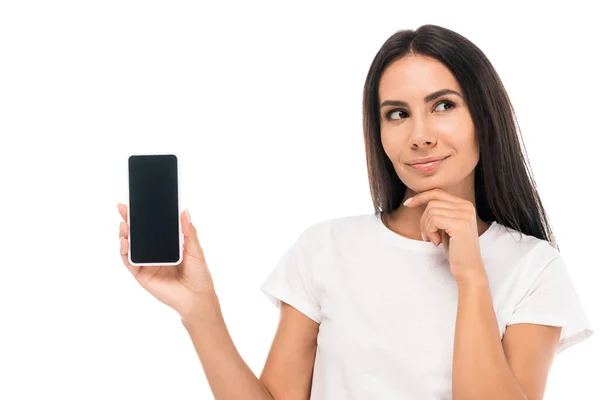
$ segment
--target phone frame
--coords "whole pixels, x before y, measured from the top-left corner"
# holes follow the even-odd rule
[[[172,155],[176,157],[177,173],[177,185],[178,213],[177,211],[178,219],[178,235],[179,251],[180,257],[176,262],[160,263],[136,263],[131,260],[131,239],[128,235],[128,262],[132,265],[137,267],[146,266],[178,266],[183,260],[183,236],[181,224],[181,204],[180,171],[179,154],[172,152],[167,153],[129,153],[127,159],[127,191],[128,195],[127,222],[130,236],[131,232],[130,228],[130,186],[129,179],[130,175],[129,164],[129,159],[133,156],[139,156]]]

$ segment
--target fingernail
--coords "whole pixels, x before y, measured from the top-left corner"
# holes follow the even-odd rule
[[[423,233],[421,233],[423,241],[426,241],[425,237]]]
[[[191,217],[188,209],[186,209],[185,212],[186,217],[189,223],[191,223]]]
[[[403,204],[405,206],[409,204],[413,199],[413,197],[411,197],[407,199]]]

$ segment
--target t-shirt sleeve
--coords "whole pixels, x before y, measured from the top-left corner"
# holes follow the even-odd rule
[[[552,259],[541,271],[530,286],[525,295],[516,305],[511,318],[507,325],[522,323],[528,323],[555,326],[561,326],[562,330],[556,354],[590,337],[594,332],[585,314],[575,287],[569,275],[563,258],[559,255]]]
[[[313,295],[312,282],[310,271],[310,263],[313,255],[310,251],[308,240],[308,229],[301,234],[278,262],[267,278],[260,287],[262,291],[273,304],[279,309],[282,301],[289,304],[319,324],[321,320],[320,309],[318,303]]]

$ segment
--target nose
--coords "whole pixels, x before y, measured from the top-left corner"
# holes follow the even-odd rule
[[[437,140],[435,135],[428,133],[422,130],[413,134],[410,139],[412,147],[416,148],[423,147],[430,147],[434,146]]]

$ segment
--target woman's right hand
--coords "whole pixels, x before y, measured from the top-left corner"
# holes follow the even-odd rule
[[[199,301],[202,301],[206,294],[214,295],[214,284],[198,239],[196,229],[188,218],[189,212],[185,211],[180,215],[182,231],[184,238],[182,262],[175,266],[132,266],[128,260],[128,245],[129,226],[127,222],[127,205],[119,203],[118,210],[124,222],[120,223],[119,235],[120,239],[120,254],[124,264],[142,287],[160,301],[178,312],[182,318],[192,311]]]

